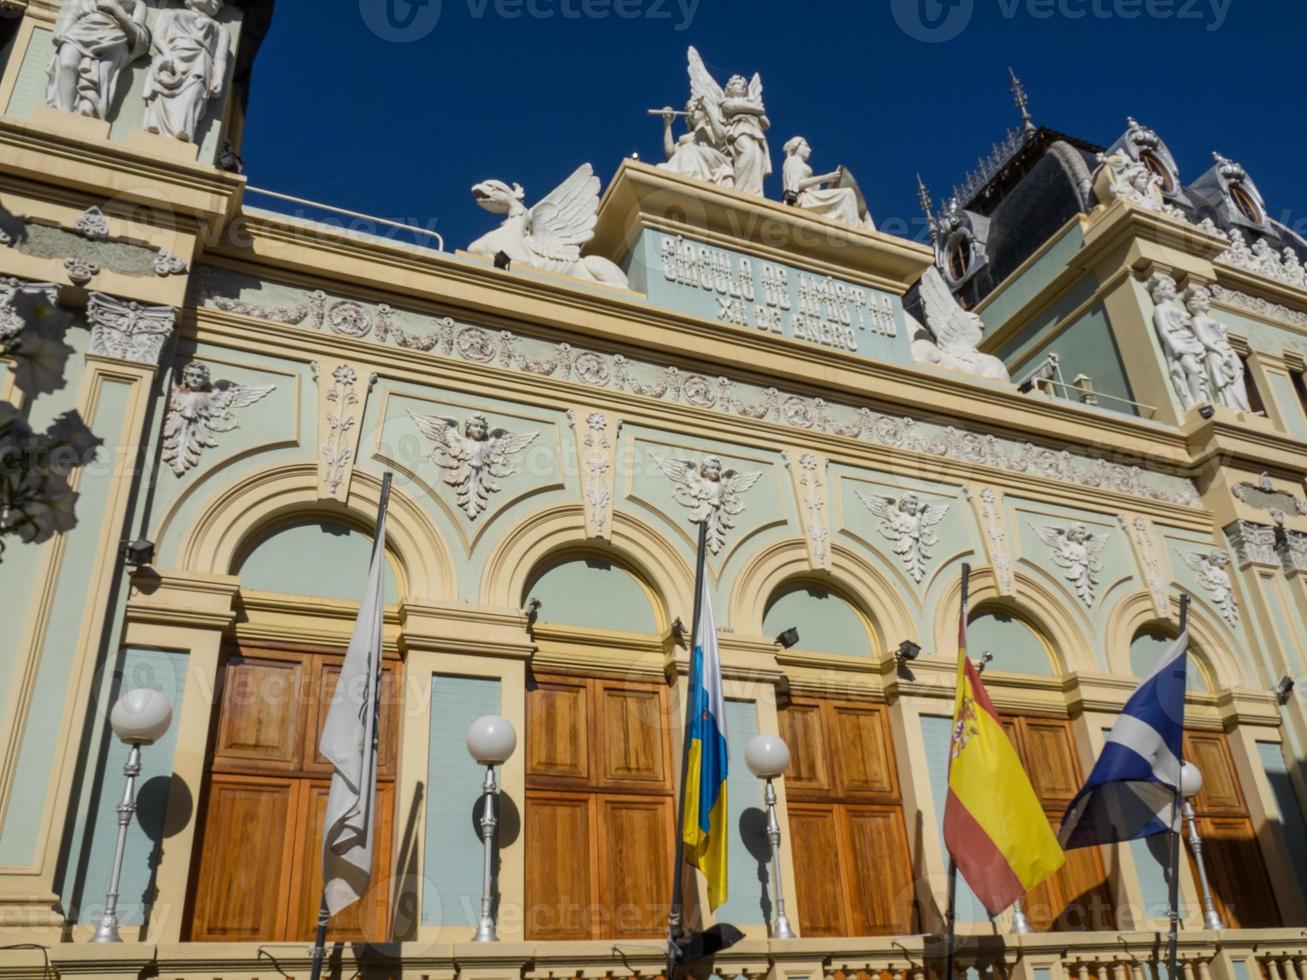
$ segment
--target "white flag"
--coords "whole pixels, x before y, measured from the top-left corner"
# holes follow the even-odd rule
[[[366,591],[319,744],[319,752],[334,765],[324,822],[323,851],[324,898],[332,916],[358,900],[367,889],[371,880],[376,792],[378,688],[382,648],[385,517],[385,495],[383,491]]]

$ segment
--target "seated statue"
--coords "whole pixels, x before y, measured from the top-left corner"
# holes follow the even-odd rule
[[[700,180],[726,187],[734,186],[734,172],[732,160],[725,150],[725,134],[716,123],[712,114],[707,111],[701,98],[692,98],[686,105],[685,114],[688,131],[677,139],[673,140],[672,129],[676,113],[668,107],[663,110],[665,162],[659,167]]]
[[[846,170],[842,167],[828,174],[815,175],[809,161],[811,149],[805,138],[796,136],[783,145],[786,158],[783,168],[784,200],[788,203],[832,219],[856,226],[874,230],[874,225],[856,184]]]

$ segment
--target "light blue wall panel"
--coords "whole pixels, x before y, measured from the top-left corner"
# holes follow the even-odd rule
[[[172,771],[179,712],[185,679],[187,658],[186,652],[131,648],[124,651],[121,676],[116,678],[107,705],[113,705],[122,692],[140,687],[161,691],[174,706],[174,722],[158,742],[142,749],[141,772],[137,780],[137,811],[130,826],[124,858],[118,912],[121,924],[141,925],[151,909],[155,890],[153,878],[170,830],[175,833],[176,828],[166,828],[164,819]],[[122,767],[128,757],[128,748],[107,732],[93,768],[100,776],[91,804],[92,819],[76,918],[78,922],[96,922],[102,913],[105,891],[109,883],[118,828],[116,808],[124,786]],[[102,732],[107,729],[107,717],[102,713],[96,721]]]
[[[762,781],[753,776],[745,763],[745,746],[758,732],[756,704],[752,702],[728,700],[725,704],[727,734],[730,754],[727,784],[729,821],[728,880],[729,900],[716,911],[718,920],[742,924],[759,924],[769,921],[774,899],[768,855],[769,846],[765,832],[766,823]]]
[[[841,597],[815,586],[805,586],[783,593],[774,599],[765,612],[763,626],[765,635],[774,636],[791,627],[796,627],[801,635],[797,650],[868,657],[873,657],[871,640],[861,616]]]
[[[483,851],[476,822],[484,770],[469,757],[464,740],[470,724],[483,715],[501,713],[500,685],[497,680],[436,675],[432,678],[431,717],[424,853],[422,920],[423,925],[476,925],[482,888]],[[524,801],[501,800],[501,830],[507,822],[502,817],[508,806],[522,807]]]
[[[1162,655],[1174,642],[1174,638],[1169,638],[1158,632],[1146,630],[1136,635],[1131,643],[1130,652],[1131,668],[1136,677],[1145,677],[1154,667]],[[1191,656],[1186,673],[1186,689],[1190,691],[1206,691],[1207,687],[1200,668]]]
[[[929,768],[930,788],[936,811],[941,845],[943,849],[943,836],[942,823],[948,791],[948,762],[951,743],[952,721],[951,717],[921,716],[922,739]],[[988,913],[963,878],[959,875],[956,896],[956,920],[963,922],[984,922],[989,920]]]
[[[270,535],[258,544],[237,569],[242,588],[247,589],[344,600],[361,601],[365,589],[373,545],[372,537],[350,527],[327,521],[313,521],[283,528]],[[388,553],[388,573],[385,578],[384,591],[386,604],[398,603],[398,587],[393,562]]]
[[[546,622],[639,633],[653,633],[657,631],[655,615],[646,592],[629,572],[600,558],[586,557],[561,563],[547,570],[528,589],[525,597],[541,600],[540,621]]]
[[[1276,802],[1277,817],[1283,829],[1295,878],[1301,889],[1307,886],[1307,822],[1300,802],[1295,794],[1281,744],[1260,742],[1257,746],[1260,759]]]
[[[995,656],[992,668],[996,670],[1042,676],[1054,675],[1053,666],[1039,637],[1019,618],[999,612],[985,612],[977,616],[968,623],[967,646],[977,660],[985,651],[992,652]]]

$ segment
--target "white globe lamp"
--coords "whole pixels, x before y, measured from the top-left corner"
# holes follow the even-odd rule
[[[764,733],[753,737],[747,744],[745,752],[746,765],[755,776],[761,779],[772,779],[781,777],[787,769],[790,761],[790,754],[786,743],[777,735]]]
[[[498,940],[494,915],[494,893],[493,870],[497,822],[495,799],[498,791],[495,775],[495,766],[504,764],[514,753],[517,742],[516,732],[508,720],[495,714],[478,718],[469,728],[465,739],[468,752],[477,763],[487,768],[482,787],[482,811],[479,824],[483,843],[483,891],[480,915],[473,940],[477,942],[494,942]]]
[[[517,742],[516,732],[508,719],[495,715],[489,715],[479,718],[469,727],[466,738],[467,749],[472,758],[481,765],[486,766],[502,765],[511,757],[515,750]]]

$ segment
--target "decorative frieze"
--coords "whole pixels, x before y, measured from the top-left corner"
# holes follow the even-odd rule
[[[1256,483],[1242,482],[1235,485],[1230,491],[1238,499],[1249,506],[1268,513],[1276,525],[1282,525],[1287,514],[1307,516],[1307,499],[1285,490],[1276,487],[1267,472],[1262,472]]]
[[[588,537],[611,538],[611,525],[614,499],[615,455],[617,439],[623,425],[620,419],[612,420],[606,414],[596,411],[587,412],[583,424],[574,409],[569,409],[567,415],[578,441],[578,452],[583,470],[583,494]]]
[[[234,411],[251,405],[268,395],[276,386],[241,385],[222,380],[212,382],[209,367],[198,361],[191,361],[181,369],[179,381],[171,391],[164,421],[162,458],[178,478],[197,466],[203,449],[217,447],[217,435],[235,430],[238,424]]]
[[[927,561],[932,557],[931,549],[938,544],[936,527],[948,513],[948,505],[940,504],[931,505],[923,504],[916,493],[908,493],[898,498],[873,494],[855,488],[855,493],[862,502],[880,521],[881,533],[890,544],[893,552],[899,556],[912,582],[920,584],[925,575]]]
[[[786,449],[781,455],[789,470],[797,497],[809,555],[810,566],[815,570],[830,570],[830,526],[828,518],[827,479],[829,459],[810,452],[794,453]]]
[[[1103,570],[1101,556],[1108,539],[1107,532],[1091,532],[1085,525],[1077,523],[1065,528],[1048,525],[1031,524],[1038,537],[1050,548],[1053,561],[1066,571],[1065,578],[1072,584],[1077,595],[1088,607],[1092,608],[1098,585],[1097,575]]]
[[[1279,564],[1275,527],[1247,521],[1236,521],[1225,528],[1225,532],[1238,561],[1241,565],[1251,563],[1272,566]]]
[[[87,317],[92,332],[90,353],[154,366],[158,365],[163,346],[174,328],[176,312],[172,307],[144,305],[134,301],[123,301],[102,293],[94,292],[90,294]]]
[[[1197,575],[1202,586],[1224,620],[1234,629],[1239,626],[1239,613],[1232,580],[1229,570],[1230,558],[1226,552],[1217,550],[1181,553],[1181,558]]]
[[[690,511],[689,522],[706,524],[708,549],[715,555],[724,547],[727,532],[735,528],[734,518],[744,512],[743,495],[756,484],[762,474],[760,470],[748,474],[725,468],[717,456],[705,456],[701,462],[666,458],[650,454],[655,463],[675,485],[674,492],[677,501]]]
[[[1307,312],[1290,309],[1286,306],[1216,284],[1208,287],[1214,300],[1223,305],[1266,317],[1276,318],[1307,330]]]
[[[502,428],[491,429],[486,417],[478,412],[468,416],[461,429],[457,420],[446,416],[410,414],[421,433],[436,444],[431,457],[445,471],[444,482],[455,489],[458,508],[473,522],[487,509],[489,495],[502,489],[497,481],[517,473],[512,459],[538,437],[539,432],[514,433]]]
[[[320,365],[315,362],[315,378],[320,388],[320,496],[325,499],[340,499],[341,486],[346,486],[356,458],[359,435],[358,422],[363,410],[362,399],[357,391],[359,378],[354,366],[344,363],[336,364],[331,371],[330,384],[323,390]],[[375,385],[378,376],[374,372],[368,379],[364,396]]]
[[[1307,273],[1297,255],[1292,249],[1286,247],[1279,253],[1264,239],[1258,239],[1250,247],[1242,232],[1232,228],[1228,233],[1220,233],[1230,241],[1230,247],[1215,258],[1216,262],[1235,267],[1301,289],[1307,288]]]

